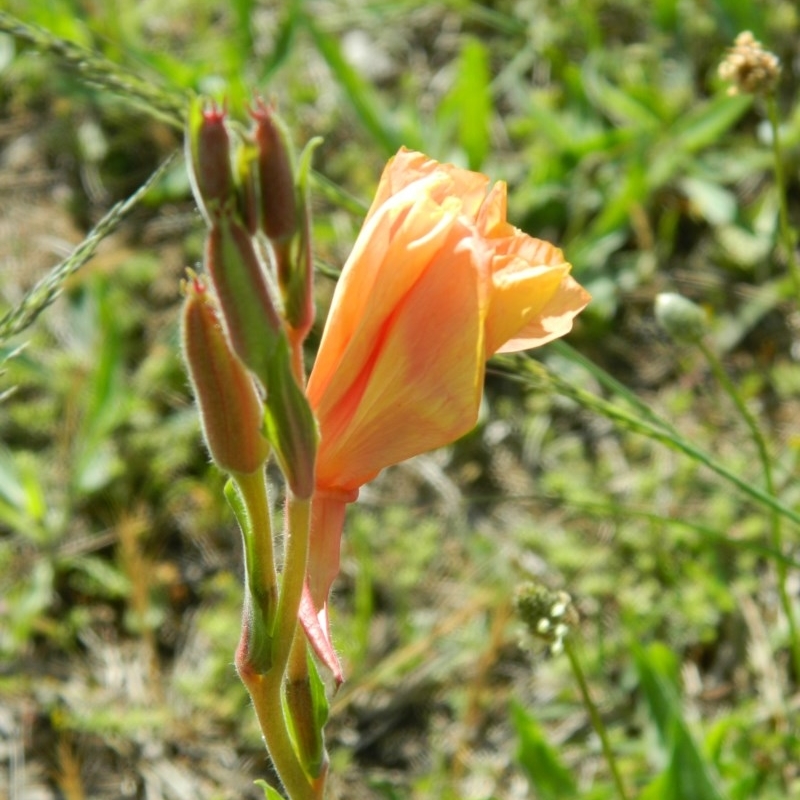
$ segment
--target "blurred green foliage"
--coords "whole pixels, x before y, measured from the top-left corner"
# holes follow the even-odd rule
[[[759,492],[764,481],[747,429],[698,350],[674,345],[656,329],[651,305],[658,292],[677,289],[708,309],[713,345],[767,436],[780,504],[797,514],[800,395],[796,305],[776,241],[778,200],[762,101],[727,95],[715,67],[737,33],[748,28],[782,59],[785,73],[778,89],[790,212],[797,221],[800,136],[796,51],[800,13],[791,0],[499,0],[495,2],[190,0],[170,3],[6,0],[7,11],[93,53],[94,61],[0,34],[0,109],[15,125],[0,133],[0,168],[8,179],[2,210],[48,204],[48,226],[63,218],[85,233],[113,203],[130,195],[181,142],[175,116],[194,92],[222,99],[241,118],[253,93],[275,97],[299,144],[322,134],[314,196],[321,315],[385,160],[402,143],[508,181],[511,221],[562,246],[595,299],[570,340],[576,351],[551,346],[535,356],[562,384],[504,363],[490,370],[484,415],[475,431],[450,449],[394,469],[367,488],[349,518],[333,625],[350,678],[332,705],[333,797],[507,798],[531,796],[608,798],[614,790],[566,663],[533,642],[521,648],[508,605],[515,584],[530,577],[572,593],[583,620],[574,634],[631,796],[646,798],[781,798],[798,792],[797,677],[790,664],[791,632],[777,598],[776,575],[783,564],[797,608],[798,527],[784,518],[785,554],[775,551],[764,506],[687,451],[663,446],[679,439]],[[85,797],[118,797],[97,773],[130,771],[134,796],[171,794],[151,777],[167,750],[197,796],[259,797],[251,778],[265,774],[260,739],[230,662],[238,638],[240,546],[216,475],[204,454],[176,343],[178,279],[199,257],[201,230],[181,164],[176,162],[91,261],[62,285],[63,296],[3,349],[0,415],[0,697],[13,716],[35,707],[32,760],[62,794],[69,763],[59,748],[71,735],[83,748],[77,773]],[[23,237],[1,253],[11,265],[0,289],[4,314],[46,270],[34,246],[50,227],[22,214]],[[31,193],[22,179],[44,168],[47,192]]]

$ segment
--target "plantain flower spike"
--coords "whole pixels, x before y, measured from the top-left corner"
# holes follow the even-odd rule
[[[760,42],[756,40],[750,31],[744,31],[738,35],[718,69],[721,80],[732,83],[728,90],[729,95],[746,94],[766,94],[772,91],[780,76],[781,68],[778,56],[764,49]]]

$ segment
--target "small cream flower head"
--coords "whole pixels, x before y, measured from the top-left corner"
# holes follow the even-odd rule
[[[777,56],[763,48],[750,31],[744,31],[737,36],[733,47],[729,49],[727,55],[720,65],[718,71],[721,78],[732,83],[728,90],[729,95],[735,95],[740,93],[751,94],[767,93],[774,87],[780,75],[780,62]]]
[[[554,592],[538,584],[525,584],[518,589],[516,599],[516,607],[520,617],[532,634],[549,643],[552,655],[559,655],[564,650],[564,640],[571,630],[578,622],[578,614],[573,606],[570,595],[562,591]]]

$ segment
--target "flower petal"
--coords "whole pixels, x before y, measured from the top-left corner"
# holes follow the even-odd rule
[[[486,353],[488,357],[505,346],[508,341],[517,337],[530,323],[538,318],[558,291],[563,280],[569,272],[570,265],[565,263],[557,266],[532,266],[522,259],[515,257],[504,257],[506,265],[494,273],[489,311],[486,321]]]
[[[373,357],[375,339],[387,316],[420,277],[430,260],[439,250],[457,216],[460,206],[455,198],[442,206],[431,199],[430,190],[442,177],[432,176],[424,185],[411,187],[385,204],[363,229],[343,270],[332,301],[323,336],[307,390],[311,404],[319,414],[339,402],[368,360]]]
[[[422,153],[402,148],[387,164],[383,171],[375,197],[366,218],[366,222],[390,199],[417,181],[432,176],[445,176],[450,180],[446,183],[441,183],[431,196],[441,204],[449,197],[457,197],[462,205],[463,213],[472,219],[475,218],[484,200],[489,179],[480,173],[462,169],[450,164],[441,164]]]
[[[422,277],[389,315],[376,343],[372,361],[367,364],[339,408],[326,407],[318,412],[322,437],[317,465],[317,485],[344,489],[357,488],[387,466],[449,442],[468,431],[476,422],[482,389],[484,365],[483,320],[485,313],[485,288],[479,284],[489,277],[476,266],[475,242],[467,236],[469,231],[453,229],[450,242],[442,248],[450,257],[432,259]]]
[[[546,304],[538,316],[530,320],[527,325],[512,338],[495,351],[499,353],[515,352],[540,346],[564,335],[571,330],[574,317],[584,309],[591,299],[590,294],[570,276],[566,276],[562,281],[557,291]]]

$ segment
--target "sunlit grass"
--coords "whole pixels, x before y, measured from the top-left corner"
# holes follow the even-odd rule
[[[510,181],[511,220],[527,231],[559,242],[596,299],[569,345],[550,347],[533,362],[502,361],[492,367],[485,413],[477,429],[451,449],[393,469],[369,487],[351,515],[333,609],[349,680],[332,703],[333,796],[500,798],[521,796],[607,798],[614,785],[567,660],[522,637],[510,609],[515,586],[531,578],[571,594],[582,619],[570,637],[631,798],[772,798],[792,796],[798,785],[796,636],[785,610],[798,611],[798,399],[795,304],[777,237],[788,247],[800,129],[794,73],[787,67],[777,98],[789,206],[783,217],[760,100],[727,97],[714,69],[736,33],[748,26],[789,64],[800,21],[791,2],[608,2],[464,2],[116,3],[88,14],[71,3],[10,2],[7,10],[53,34],[2,39],[3,109],[41,127],[3,135],[5,148],[24,135],[45,155],[85,234],[126,197],[180,144],[181,116],[191,93],[211,93],[243,116],[251,91],[276,98],[299,143],[321,134],[314,195],[319,263],[328,277],[342,266],[385,158],[402,143]],[[177,162],[93,260],[61,253],[50,272],[3,285],[2,358],[27,344],[3,364],[0,413],[0,650],[5,664],[0,689],[15,720],[30,706],[39,712],[27,761],[57,776],[66,764],[46,755],[51,736],[72,737],[85,796],[117,797],[90,766],[123,767],[140,789],[157,742],[195,764],[194,788],[204,796],[257,796],[250,782],[267,771],[251,715],[232,667],[239,615],[239,541],[202,448],[177,350],[177,279],[198,257],[198,222]],[[696,348],[671,344],[656,327],[651,306],[658,292],[677,289],[707,307],[716,372]],[[76,128],[88,119],[97,125],[109,156],[91,157],[79,137],[47,140],[46,131]],[[46,281],[25,307],[21,299],[40,277]],[[323,311],[333,280],[319,278]],[[132,164],[143,171],[141,180],[126,184]],[[32,242],[50,231],[30,228]]]

